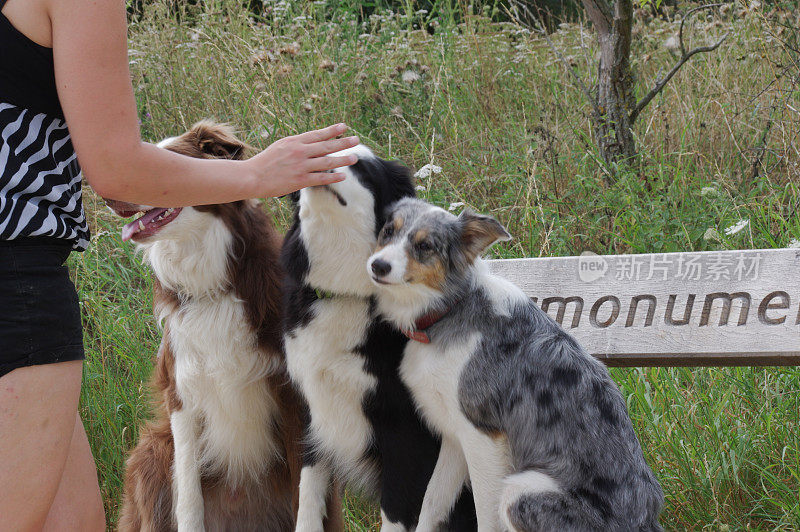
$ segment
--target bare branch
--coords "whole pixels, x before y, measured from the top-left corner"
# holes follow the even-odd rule
[[[683,15],[681,19],[681,23],[679,29],[679,42],[682,56],[685,56],[686,54],[683,37],[683,31],[685,23],[693,14],[699,11],[708,9],[717,8],[723,5],[722,3],[717,3],[715,4],[707,4],[696,7],[690,10]]]
[[[722,36],[722,38],[712,45],[699,47],[686,51],[683,35],[684,26],[687,19],[696,12],[702,10],[721,6],[722,4],[707,4],[692,9],[685,14],[682,18],[679,30],[679,42],[681,53],[681,57],[677,64],[662,78],[657,81],[655,86],[638,102],[635,108],[630,115],[630,122],[634,123],[643,109],[660,93],[671,79],[690,58],[699,53],[707,53],[715,50],[728,38],[729,32]]]

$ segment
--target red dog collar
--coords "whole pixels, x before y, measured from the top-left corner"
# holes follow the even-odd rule
[[[429,313],[416,320],[413,329],[408,329],[402,330],[403,334],[410,339],[422,343],[429,344],[431,341],[426,331],[450,312],[451,308],[449,307],[442,311]]]

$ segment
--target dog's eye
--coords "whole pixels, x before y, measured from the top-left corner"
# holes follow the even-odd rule
[[[417,250],[421,253],[426,253],[430,252],[433,248],[433,247],[430,242],[426,240],[423,240],[418,242],[417,241],[416,246]]]
[[[394,227],[393,223],[389,223],[384,226],[383,231],[383,237],[385,238],[389,238],[393,236],[394,232]]]

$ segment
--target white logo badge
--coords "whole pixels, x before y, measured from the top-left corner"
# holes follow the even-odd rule
[[[585,251],[579,256],[578,269],[578,276],[581,281],[588,283],[600,279],[608,272],[609,268],[608,262],[603,257],[589,251]]]

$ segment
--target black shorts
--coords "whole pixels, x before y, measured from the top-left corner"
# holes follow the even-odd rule
[[[80,311],[77,293],[64,264],[71,250],[71,242],[43,237],[32,237],[9,241],[0,241],[0,377],[19,367],[84,359]]]

